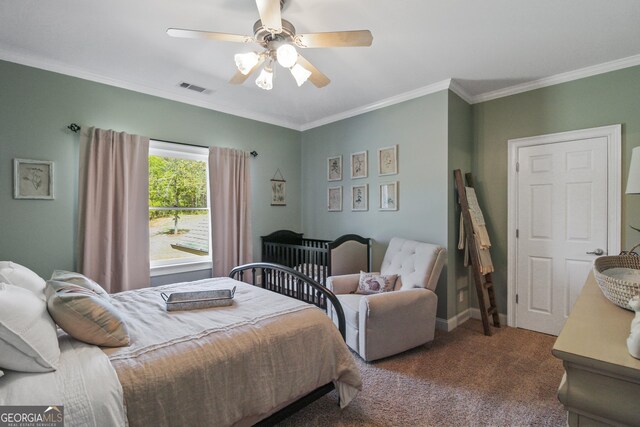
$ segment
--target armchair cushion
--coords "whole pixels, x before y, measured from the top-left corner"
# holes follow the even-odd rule
[[[381,265],[381,274],[398,274],[395,290],[403,289],[424,288],[434,291],[436,287],[440,273],[445,262],[446,255],[446,251],[442,246],[393,237],[390,242]]]
[[[361,271],[360,274],[358,287],[355,293],[362,294],[374,294],[393,291],[398,277],[398,274],[387,275],[383,275],[376,273],[366,273]]]

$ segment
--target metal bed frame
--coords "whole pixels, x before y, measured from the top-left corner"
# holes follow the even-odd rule
[[[338,321],[338,329],[344,341],[345,337],[345,318],[343,309],[335,294],[324,286],[307,276],[289,267],[272,263],[251,263],[236,267],[230,272],[229,277],[237,280],[246,282],[263,288],[316,306],[324,311],[329,317],[336,316]],[[336,388],[332,381],[304,396],[256,424],[258,426],[273,426]]]

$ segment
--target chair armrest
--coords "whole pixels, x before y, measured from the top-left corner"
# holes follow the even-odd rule
[[[403,319],[414,321],[426,315],[435,316],[435,309],[437,305],[437,295],[432,291],[422,288],[414,288],[405,290],[388,292],[370,295],[365,296],[361,299],[359,308],[361,321],[367,318],[371,320],[382,319],[385,321]],[[429,308],[433,308],[433,312],[429,313]]]
[[[340,294],[347,294],[355,292],[357,290],[359,281],[360,274],[359,273],[355,274],[352,274],[336,276],[331,276],[327,277],[326,284],[327,288],[337,295]]]

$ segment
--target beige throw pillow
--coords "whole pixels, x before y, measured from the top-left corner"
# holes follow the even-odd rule
[[[52,275],[51,280],[65,282],[83,287],[92,291],[101,296],[105,298],[110,299],[109,294],[97,283],[91,279],[81,274],[76,272],[72,272],[61,270],[55,270]]]
[[[76,339],[88,343],[108,347],[119,347],[129,345],[130,339],[127,327],[120,312],[112,305],[110,301],[97,293],[84,287],[65,282],[49,280],[45,289],[48,310],[54,320],[63,330]]]
[[[361,294],[372,294],[393,291],[398,275],[395,274],[391,275],[382,275],[378,273],[366,273],[361,271],[358,287],[356,293]]]
[[[47,311],[45,302],[29,290],[9,284],[0,283],[0,367],[21,372],[48,372],[56,370],[59,361],[60,353],[56,327]]]

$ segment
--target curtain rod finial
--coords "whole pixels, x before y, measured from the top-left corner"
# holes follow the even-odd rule
[[[75,123],[71,123],[71,124],[67,126],[68,129],[75,133],[78,133],[76,132],[80,131],[81,127]]]
[[[251,151],[250,154],[251,156],[255,158],[255,157],[259,156],[258,155],[257,151],[253,150],[255,151]]]

